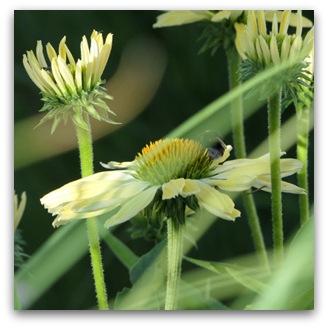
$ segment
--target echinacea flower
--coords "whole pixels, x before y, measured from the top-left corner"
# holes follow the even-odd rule
[[[303,18],[300,10],[297,11],[297,20],[296,33],[292,35],[288,34],[288,28],[291,20],[292,14],[290,10],[285,10],[282,16],[279,30],[278,27],[278,18],[275,12],[273,15],[272,28],[269,34],[267,31],[265,15],[264,11],[259,11],[257,18],[253,10],[249,12],[246,27],[239,26],[237,36],[238,42],[236,42],[237,49],[243,60],[241,72],[241,80],[244,81],[252,77],[258,73],[270,67],[276,66],[285,61],[292,60],[293,62],[289,68],[281,73],[276,79],[277,81],[273,79],[267,83],[262,84],[261,88],[264,93],[261,98],[267,98],[273,87],[283,88],[285,98],[292,97],[296,103],[295,90],[301,85],[309,86],[305,82],[311,79],[306,75],[308,63],[305,62],[310,53],[314,43],[314,28],[313,26],[303,39],[302,34]]]
[[[106,103],[102,98],[109,99],[113,98],[107,94],[102,86],[106,82],[100,78],[107,63],[112,47],[112,34],[108,34],[104,43],[102,33],[94,30],[91,36],[91,43],[89,48],[87,38],[84,36],[81,43],[81,58],[75,61],[66,44],[66,37],[64,36],[59,44],[58,55],[50,43],[47,44],[46,49],[50,65],[44,57],[42,42],[37,41],[36,57],[32,51],[28,51],[26,55],[23,55],[23,64],[28,74],[31,79],[41,91],[42,99],[45,103],[43,107],[40,111],[48,111],[48,113],[41,121],[39,125],[50,119],[54,119],[51,132],[53,133],[60,121],[64,119],[65,125],[69,116],[74,123],[84,129],[89,129],[85,121],[84,114],[88,114],[99,120],[103,120],[109,123],[118,124],[108,118],[108,112],[115,115],[108,107]]]
[[[239,39],[240,31],[244,29],[249,10],[172,10],[159,15],[155,24],[153,24],[153,28],[158,28],[174,26],[178,26],[191,23],[200,22],[204,22],[204,30],[200,39],[207,39],[203,47],[200,52],[204,51],[208,48],[213,48],[212,55],[221,44],[224,46],[225,50],[229,50],[229,47],[236,45],[237,51],[241,48]],[[265,19],[272,22],[275,14],[278,22],[282,21],[283,11],[277,11],[265,10]],[[292,26],[297,26],[297,15],[291,12],[291,18],[289,24]],[[312,22],[308,19],[303,17],[302,26],[305,27],[312,27]],[[257,17],[259,11],[258,10],[254,12]]]
[[[177,138],[160,140],[145,146],[132,162],[111,162],[102,165],[112,171],[97,173],[82,179],[67,184],[43,197],[40,201],[51,214],[57,216],[53,223],[54,228],[75,219],[83,219],[100,215],[118,208],[117,212],[104,223],[107,228],[124,222],[132,218],[142,210],[147,219],[154,212],[161,217],[175,220],[179,223],[184,224],[186,209],[196,210],[200,207],[223,219],[234,221],[240,214],[230,197],[221,191],[237,191],[248,190],[251,186],[267,191],[271,191],[270,167],[269,154],[256,159],[246,159],[234,160],[223,163],[229,156],[232,147],[220,141],[222,151],[213,155],[198,141]],[[294,159],[281,159],[281,177],[289,176],[301,169],[303,163]],[[291,193],[304,193],[303,189],[289,183],[281,182],[283,191]]]

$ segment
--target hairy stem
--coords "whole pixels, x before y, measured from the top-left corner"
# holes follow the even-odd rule
[[[247,191],[243,191],[243,196],[244,203],[255,247],[258,257],[260,263],[266,270],[270,271],[268,258],[263,236],[253,196],[249,195]],[[234,145],[235,154],[237,158],[246,158],[246,150],[244,134],[244,125],[242,96],[240,96],[231,102],[231,111]],[[238,72],[241,59],[236,49],[228,53],[228,58],[230,85],[230,89],[237,88],[240,84],[239,79],[240,75]]]
[[[268,110],[269,132],[270,163],[271,171],[272,195],[271,193],[272,206],[273,239],[274,245],[274,258],[275,268],[278,269],[283,262],[284,255],[283,238],[283,228],[282,209],[281,186],[280,158],[281,144],[281,90],[272,94],[268,99]]]
[[[167,280],[166,298],[165,305],[165,310],[176,310],[177,308],[178,299],[180,283],[181,272],[181,268],[183,252],[183,228],[181,224],[175,222],[170,218],[167,222],[168,236],[168,257]]]
[[[298,173],[298,181],[299,187],[306,189],[306,194],[300,194],[300,204],[301,224],[302,226],[308,221],[309,217],[309,211],[308,188],[308,175],[307,171],[308,165],[308,149],[309,127],[309,107],[303,106],[301,117],[297,121],[298,125],[297,154],[297,158],[303,163],[303,167]]]
[[[86,220],[87,224],[87,228],[89,243],[89,247],[91,259],[91,263],[92,267],[99,310],[108,310],[107,296],[106,292],[106,288],[104,278],[102,261],[101,256],[99,236],[98,232],[97,223],[97,218],[93,217]],[[79,147],[80,158],[81,164],[81,172],[82,178],[86,177],[93,174],[93,160],[92,141],[91,130],[89,121],[89,117],[85,117],[86,122],[87,121],[89,129],[87,130],[80,127],[76,125],[76,129]]]

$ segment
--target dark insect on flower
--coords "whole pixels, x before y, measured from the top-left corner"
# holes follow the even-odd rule
[[[216,136],[216,134],[212,131],[207,131],[199,137],[200,141],[205,148],[207,148],[207,153],[209,157],[213,160],[217,160],[221,159],[227,147],[223,140]]]
[[[208,148],[208,156],[212,159],[218,159],[222,158],[224,152],[227,147],[223,141],[220,138],[216,137],[216,140],[213,140],[214,142],[212,146]]]
[[[47,71],[52,72],[52,71],[51,67],[40,67],[44,70]]]

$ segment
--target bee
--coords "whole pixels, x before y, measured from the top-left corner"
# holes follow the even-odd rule
[[[208,148],[208,155],[211,159],[216,160],[217,160],[221,159],[224,153],[224,152],[227,148],[227,147],[223,141],[223,140],[218,137],[216,137],[215,140],[213,138],[213,144],[209,147]]]
[[[226,144],[223,141],[223,140],[218,137],[217,137],[215,133],[211,131],[207,131],[199,137],[200,141],[207,150],[207,153],[210,159],[214,160],[218,160],[222,158],[224,152],[227,148]]]
[[[44,71],[52,72],[52,71],[51,67],[41,67],[41,69],[46,70]]]

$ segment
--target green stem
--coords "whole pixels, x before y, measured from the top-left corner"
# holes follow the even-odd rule
[[[14,283],[14,310],[21,310],[21,308],[19,296],[17,290],[17,286],[15,281]]]
[[[283,229],[282,210],[281,187],[280,157],[281,145],[281,95],[281,90],[272,94],[268,99],[268,110],[269,132],[270,163],[271,171],[271,176],[272,192],[271,196],[272,204],[273,239],[274,247],[274,260],[276,269],[280,267],[283,261],[284,254],[283,243]]]
[[[107,296],[106,292],[101,255],[99,238],[97,224],[97,217],[86,219],[87,225],[88,236],[89,242],[89,248],[91,257],[91,261],[96,290],[99,310],[108,310]],[[79,147],[81,166],[81,172],[82,178],[86,177],[93,174],[93,160],[92,141],[91,130],[88,116],[84,118],[87,121],[89,129],[87,130],[75,125],[76,129]]]
[[[297,158],[303,163],[303,167],[298,173],[298,181],[299,187],[306,189],[306,194],[300,194],[300,204],[301,224],[302,226],[308,221],[309,217],[308,185],[307,169],[308,163],[308,148],[309,126],[309,107],[305,106],[304,105],[301,116],[298,120],[297,151]]]
[[[165,310],[176,310],[177,308],[178,299],[180,283],[181,271],[181,267],[183,252],[183,227],[180,223],[176,223],[171,219],[167,220],[168,237],[168,261],[167,282],[166,297],[165,306]]]
[[[244,204],[252,234],[255,247],[260,263],[266,270],[270,271],[269,262],[259,219],[257,213],[253,196],[248,194],[248,191],[244,191],[243,196]],[[244,125],[242,96],[238,96],[235,100],[231,102],[231,110],[232,124],[234,143],[234,147],[236,158],[247,158],[244,134]],[[241,58],[236,49],[229,52],[228,57],[229,71],[230,85],[230,89],[237,88],[240,84],[239,79],[240,75],[238,71],[240,67]]]

